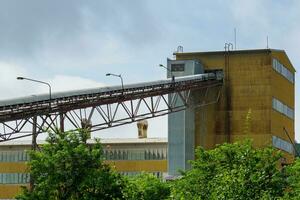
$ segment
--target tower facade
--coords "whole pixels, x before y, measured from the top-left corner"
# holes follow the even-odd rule
[[[283,151],[287,162],[292,162],[294,155],[294,149],[293,145],[295,136],[294,123],[294,101],[295,93],[294,76],[295,70],[284,50],[266,49],[259,49],[257,50],[223,51],[209,52],[175,53],[176,57],[176,61],[190,60],[194,60],[198,62],[202,65],[205,72],[222,69],[224,73],[224,82],[218,102],[202,107],[194,109],[194,148],[200,145],[206,149],[212,148],[216,145],[226,142],[233,142],[249,138],[253,140],[253,146],[258,147],[273,146]],[[169,159],[172,157],[171,144],[169,146]],[[177,165],[168,168],[184,169]],[[172,141],[172,133],[169,133],[169,143]],[[176,122],[171,122],[169,116],[169,126]],[[173,171],[169,171],[170,174],[177,174]],[[182,161],[187,159],[181,158]],[[190,149],[187,152],[189,155]]]

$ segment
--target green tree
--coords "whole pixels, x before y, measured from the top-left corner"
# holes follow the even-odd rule
[[[289,200],[299,200],[300,198],[300,162],[299,157],[294,163],[286,167],[286,172],[288,175],[287,181],[289,186],[285,194],[284,199]]]
[[[174,186],[172,189],[172,195],[173,199],[212,199],[225,200],[232,199],[239,200],[272,199],[276,199],[284,196],[284,193],[288,186],[286,175],[278,166],[279,160],[281,158],[281,154],[279,151],[269,147],[261,149],[253,148],[250,141],[246,141],[230,144],[224,144],[216,147],[215,149],[206,151],[201,148],[196,149],[196,160],[191,162],[192,164],[192,169],[183,174],[183,177],[175,181]]]
[[[168,199],[170,195],[170,189],[169,184],[168,184],[160,179],[151,174],[144,173],[140,174],[140,175],[128,178],[128,181],[127,186],[124,191],[124,197],[128,200],[159,200]]]
[[[122,191],[125,186],[125,182],[121,176],[110,168],[111,167],[103,162],[103,154],[102,147],[98,140],[94,145],[89,145],[86,143],[87,137],[87,133],[81,130],[56,134],[50,133],[47,140],[47,144],[43,145],[41,151],[31,151],[30,154],[31,159],[28,164],[30,168],[30,174],[34,181],[34,186],[32,192],[26,188],[23,189],[23,193],[17,197],[17,199],[28,200],[28,199],[41,200],[74,200],[113,199],[123,199]]]

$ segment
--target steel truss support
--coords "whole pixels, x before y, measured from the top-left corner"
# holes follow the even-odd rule
[[[191,90],[187,90],[185,91],[175,91],[170,93],[140,98],[139,99],[121,100],[117,102],[77,109],[61,112],[55,112],[44,115],[44,114],[13,121],[5,122],[0,122],[2,129],[0,129],[0,142],[6,141],[29,136],[32,135],[33,145],[36,143],[36,136],[41,133],[50,131],[54,132],[79,129],[82,128],[86,128],[87,124],[91,124],[89,128],[91,132],[97,131],[127,124],[141,120],[165,115],[171,113],[180,111],[185,109],[189,106],[195,106],[195,107],[215,102],[217,98],[213,99],[205,100],[206,94],[202,100],[195,105],[190,105],[191,97]],[[220,87],[220,85],[214,85],[199,89],[205,91],[212,87]],[[36,145],[32,147],[35,149]],[[202,92],[205,94],[208,92]],[[169,94],[169,102],[168,100],[168,96]]]
[[[196,77],[179,79],[172,81],[168,80],[160,82],[150,82],[151,84],[127,86],[121,89],[118,88],[110,90],[101,90],[91,93],[83,93],[70,96],[51,98],[51,108],[49,108],[49,99],[32,101],[24,103],[0,106],[0,142],[26,137],[33,135],[32,139],[33,143],[33,149],[38,148],[35,146],[37,134],[48,132],[55,132],[79,129],[88,129],[92,132],[122,125],[145,119],[156,117],[183,110],[190,106],[202,106],[214,103],[218,100],[220,91],[223,84],[223,78],[219,76],[220,72],[210,73]],[[215,91],[216,87],[218,92],[212,92],[219,95],[211,95],[209,91]]]

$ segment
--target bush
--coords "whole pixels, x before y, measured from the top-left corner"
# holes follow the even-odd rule
[[[245,200],[266,199],[276,199],[284,196],[284,193],[287,188],[287,184],[286,174],[281,170],[278,167],[279,160],[282,156],[280,152],[270,147],[261,149],[257,149],[253,148],[250,141],[228,144],[224,144],[216,147],[215,149],[206,151],[201,148],[196,149],[196,160],[191,162],[192,164],[192,169],[184,174],[182,178],[176,181],[172,190],[172,195],[174,199],[216,199],[220,200],[235,199]]]
[[[142,174],[137,176],[128,178],[128,182],[127,186],[124,191],[124,195],[125,199],[132,200],[159,200],[168,199],[170,195],[170,189],[169,185],[158,178],[151,174],[142,173]]]
[[[86,144],[87,134],[83,129],[78,131],[73,131],[57,134],[50,133],[47,144],[43,145],[41,151],[31,151],[30,154],[31,159],[28,164],[30,168],[30,174],[34,181],[33,189],[28,191],[27,187],[23,189],[23,193],[17,197],[17,199],[28,200],[26,199],[43,200],[47,200],[51,199],[64,200],[83,199],[81,200],[104,199],[123,199],[122,191],[125,186],[123,178],[117,173],[110,168],[111,167],[103,162],[103,153],[101,144],[98,141],[94,144],[90,146]]]

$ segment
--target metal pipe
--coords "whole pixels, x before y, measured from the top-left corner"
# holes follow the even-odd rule
[[[236,49],[236,37],[237,39],[236,35],[237,36],[236,32],[236,28],[234,28],[234,41],[235,51]]]
[[[291,143],[294,149],[295,154],[298,156],[300,155],[298,152],[294,142],[291,138],[288,132],[284,126],[283,129],[286,135],[288,136],[289,140]]]

